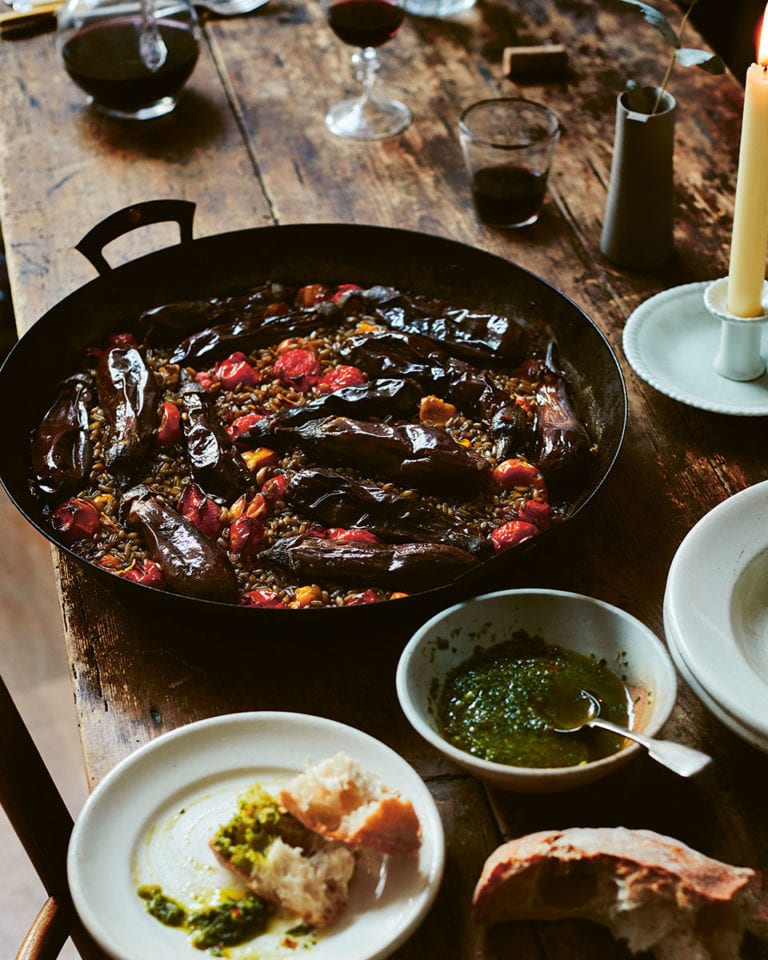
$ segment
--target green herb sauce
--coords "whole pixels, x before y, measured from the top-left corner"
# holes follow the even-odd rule
[[[225,948],[243,943],[264,932],[274,911],[270,904],[257,896],[249,895],[239,898],[227,898],[217,905],[190,912],[181,905],[165,895],[160,887],[148,885],[138,888],[138,895],[146,901],[148,912],[163,924],[179,928],[190,934],[192,945],[201,950],[209,950],[213,956],[223,956]]]
[[[183,929],[190,937],[192,945],[201,950],[208,950],[213,956],[225,956],[227,948],[246,942],[266,931],[276,910],[259,896],[228,897],[214,905],[191,911],[165,895],[159,886],[147,885],[138,888],[137,892],[146,902],[148,912],[163,924]],[[215,849],[230,859],[237,868],[247,874],[251,873],[254,865],[263,861],[271,844],[279,837],[289,844],[311,851],[318,841],[317,835],[310,832],[296,818],[280,809],[277,799],[256,784],[240,797],[236,814],[229,822],[220,827],[212,841]],[[288,931],[289,937],[310,937],[315,927],[300,924]]]
[[[617,724],[629,726],[629,695],[625,685],[603,660],[579,654],[518,632],[512,639],[478,652],[456,667],[447,677],[437,698],[436,715],[442,735],[457,748],[481,758],[503,764],[534,768],[547,768],[578,765],[607,756],[621,749],[624,741],[612,734],[587,728],[575,733],[557,733],[558,718],[573,717],[580,689],[588,689],[602,701],[601,715]]]
[[[240,798],[237,814],[227,823],[220,827],[212,841],[214,848],[233,863],[235,867],[247,874],[251,873],[253,865],[263,861],[271,844],[278,838],[291,845],[311,851],[317,843],[317,835],[313,834],[291,815],[281,809],[276,799],[257,785],[250,789]]]
[[[226,900],[219,905],[202,910],[190,915],[188,925],[193,932],[192,945],[202,950],[222,951],[225,947],[234,946],[249,940],[265,931],[273,911],[267,902],[256,896],[250,896],[237,900]]]

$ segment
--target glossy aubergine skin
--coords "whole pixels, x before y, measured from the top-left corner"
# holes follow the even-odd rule
[[[391,287],[377,286],[358,294],[370,311],[392,330],[422,335],[439,342],[449,354],[486,365],[502,362],[515,365],[530,352],[529,335],[522,324],[507,316],[453,307],[431,298],[409,295]]]
[[[446,583],[475,565],[478,561],[472,554],[450,545],[418,543],[393,544],[346,542],[302,536],[277,541],[271,547],[260,554],[261,558],[285,568],[301,578],[324,578],[345,583],[378,585],[388,589],[410,592],[426,589]]]
[[[181,342],[172,353],[169,362],[198,369],[204,368],[236,351],[246,352],[275,343],[284,338],[307,334],[316,328],[318,323],[340,314],[340,308],[330,302],[319,303],[313,310],[290,309],[275,315],[247,315],[209,327],[191,335]]]
[[[96,372],[96,381],[99,401],[108,419],[108,441],[104,460],[110,472],[121,478],[129,478],[135,473],[152,447],[159,420],[158,409],[161,397],[154,375],[147,366],[139,350],[134,347],[113,347],[101,353]]]
[[[564,379],[555,373],[546,373],[537,393],[536,420],[538,440],[537,465],[546,479],[549,488],[555,496],[564,496],[578,487],[583,480],[591,459],[592,443],[586,428],[574,413]]]
[[[346,416],[356,418],[405,419],[416,414],[423,392],[415,381],[407,379],[378,379],[362,385],[345,387],[307,402],[303,405],[284,409],[274,416],[265,418],[240,435],[239,439],[254,443],[281,442],[281,436],[289,443],[292,437],[292,429],[310,421],[324,419],[330,416]]]
[[[194,479],[206,493],[230,502],[255,487],[255,480],[226,434],[216,413],[215,407],[204,391],[195,384],[184,386],[181,392],[181,401],[183,412],[182,425],[188,462]]]
[[[385,542],[449,542],[477,556],[486,556],[493,552],[489,541],[467,535],[443,512],[435,509],[415,498],[408,498],[388,492],[380,487],[357,482],[333,470],[314,468],[299,471],[291,476],[285,494],[286,500],[302,514],[328,527],[368,529]]]
[[[501,459],[527,449],[536,439],[531,423],[515,409],[508,395],[497,388],[488,376],[461,360],[451,357],[433,341],[420,335],[388,332],[352,337],[345,350],[349,361],[369,375],[382,377],[399,375],[412,378],[425,390],[453,404],[463,413],[486,423],[498,443],[497,454]]]
[[[74,374],[59,385],[56,397],[42,419],[34,435],[31,452],[33,484],[36,490],[47,497],[62,497],[79,490],[90,471],[93,460],[93,445],[90,437],[89,420],[89,410],[94,400],[95,392],[93,380],[88,374]]]
[[[227,556],[216,544],[209,540],[192,524],[174,510],[155,497],[141,494],[130,500],[127,512],[127,521],[139,529],[145,542],[149,556],[162,567],[166,583],[171,590],[194,598],[236,603],[239,596],[239,588],[234,571]]]
[[[508,401],[508,396],[496,388],[489,378],[463,361],[451,357],[436,343],[422,335],[391,332],[360,335],[350,338],[343,351],[347,360],[369,375],[377,377],[407,377],[416,381],[424,390],[438,395],[443,399],[454,404],[465,414],[489,421],[496,409]]]
[[[447,493],[453,496],[471,496],[488,485],[491,464],[483,457],[459,445],[445,430],[427,425],[415,424],[390,425],[378,422],[353,420],[348,418],[328,418],[320,421],[311,421],[295,429],[294,436],[300,448],[321,463],[346,465],[423,490]]]
[[[284,285],[270,282],[250,289],[241,295],[211,297],[210,299],[173,301],[145,311],[138,320],[137,329],[144,342],[157,346],[176,346],[179,342],[179,337],[186,337],[195,332],[203,333],[206,328],[245,317],[252,318],[254,313],[261,315],[271,305],[293,295]]]

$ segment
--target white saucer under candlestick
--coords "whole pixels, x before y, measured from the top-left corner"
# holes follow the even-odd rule
[[[623,348],[629,363],[640,377],[660,392],[690,406],[723,414],[747,416],[768,416],[768,375],[765,361],[768,345],[762,342],[768,311],[768,283],[764,282],[761,303],[763,312],[758,316],[746,318],[736,316],[727,310],[727,277],[713,281],[686,284],[663,291],[642,303],[629,318],[623,334]]]

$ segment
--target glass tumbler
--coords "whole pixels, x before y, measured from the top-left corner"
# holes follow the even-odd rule
[[[197,15],[189,0],[68,0],[58,13],[57,45],[69,77],[89,96],[89,101],[99,112],[121,119],[145,120],[166,115],[175,108],[179,94],[194,69],[198,57],[200,37]]]
[[[495,98],[477,102],[464,109],[459,119],[459,134],[478,219],[489,225],[506,228],[517,228],[534,224],[538,218],[546,191],[550,167],[561,130],[558,116],[546,106],[522,98]]]

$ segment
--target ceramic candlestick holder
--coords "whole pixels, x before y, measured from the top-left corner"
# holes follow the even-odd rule
[[[768,415],[768,380],[762,338],[768,316],[768,283],[764,283],[762,300],[763,314],[749,318],[738,317],[727,311],[727,278],[684,285],[663,291],[641,304],[630,317],[624,331],[623,344],[626,356],[636,373],[657,390],[683,403],[715,412],[738,415]]]
[[[765,372],[766,366],[760,351],[763,326],[768,317],[767,305],[762,302],[763,312],[758,316],[746,318],[736,316],[729,312],[727,306],[728,278],[724,277],[711,283],[704,291],[704,303],[708,311],[720,321],[721,325],[719,350],[713,360],[714,369],[718,374],[731,380],[742,382],[755,380]]]

